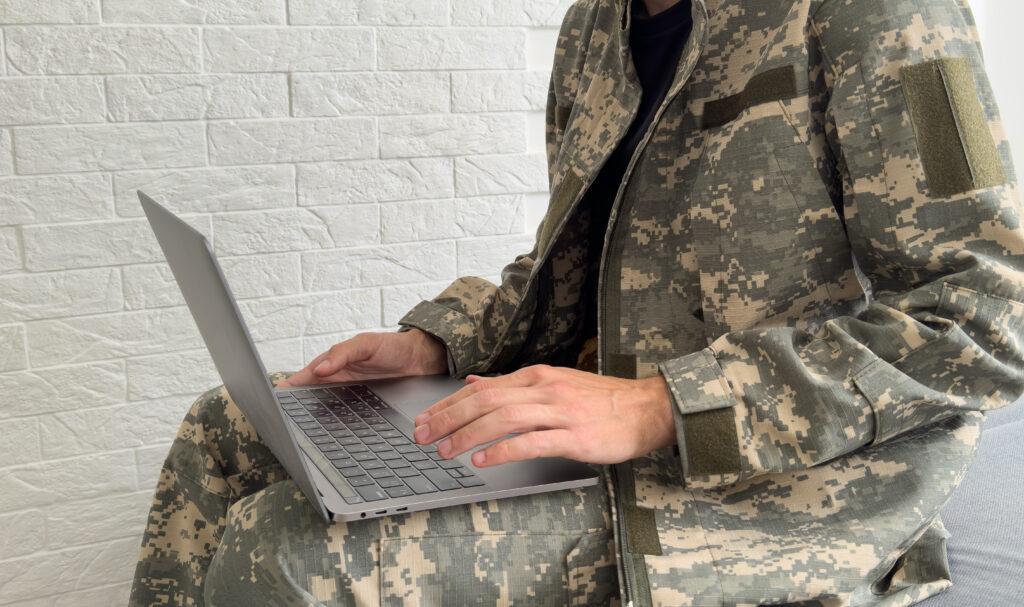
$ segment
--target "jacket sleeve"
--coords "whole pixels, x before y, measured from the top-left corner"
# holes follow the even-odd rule
[[[482,278],[470,276],[458,278],[434,299],[420,302],[399,320],[399,331],[418,328],[440,340],[446,346],[449,375],[462,378],[469,373],[487,371],[486,366],[500,341],[505,348],[516,348],[527,339],[534,310],[519,307],[526,297],[528,282],[538,258],[540,237],[551,218],[546,214],[537,229],[535,243],[531,251],[518,256],[501,270],[501,283],[497,285]],[[566,77],[561,62],[567,44],[575,44],[576,35],[570,35],[574,22],[572,6],[563,22],[554,60],[555,64],[549,84],[546,108],[546,145],[549,182],[554,176],[572,101],[565,93],[574,90],[565,83],[572,84],[572,79]],[[536,305],[528,300],[526,305]]]
[[[1014,402],[1024,390],[1024,226],[1013,168],[983,65],[970,11],[957,0],[920,0],[913,2],[826,0],[812,18],[812,30],[822,54],[823,94],[817,112],[840,177],[845,221],[854,258],[866,278],[867,305],[855,315],[833,317],[811,332],[783,326],[727,331],[702,350],[659,364],[672,392],[683,477],[690,486],[711,488],[764,474],[804,469],[968,411],[983,411]]]

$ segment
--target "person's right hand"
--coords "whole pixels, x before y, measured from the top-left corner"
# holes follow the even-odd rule
[[[418,329],[414,328],[408,331],[388,333],[363,333],[335,345],[328,351],[318,356],[304,368],[278,384],[279,387],[293,387],[326,383],[418,375],[442,374],[448,370],[446,349],[442,342]]]

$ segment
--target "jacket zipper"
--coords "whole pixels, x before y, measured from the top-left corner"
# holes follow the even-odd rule
[[[606,230],[598,265],[597,330],[598,343],[597,347],[598,369],[602,370],[604,356],[603,317],[606,296],[604,287],[606,254],[611,235],[614,231],[622,196],[635,168],[637,161],[649,142],[666,109],[685,88],[685,83],[676,92],[664,99],[643,138],[633,153],[613,202],[612,210]],[[636,574],[631,559],[625,558],[628,543],[623,513],[623,503],[620,479],[615,465],[610,467],[619,530],[618,553],[623,556],[621,565],[623,574],[624,594],[623,601],[627,607],[634,607],[634,591]],[[701,34],[702,39],[700,43],[702,48],[706,43],[707,29],[705,13],[705,24]],[[692,65],[683,78],[684,83],[689,80],[696,65]]]

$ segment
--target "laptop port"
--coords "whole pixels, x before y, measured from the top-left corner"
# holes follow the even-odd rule
[[[381,515],[386,514],[387,511],[386,510],[383,510],[375,512],[376,515]]]
[[[404,512],[408,510],[408,507],[399,507],[401,508],[396,508],[395,512]]]

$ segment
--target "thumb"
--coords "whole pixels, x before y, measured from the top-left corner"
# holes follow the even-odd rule
[[[333,375],[352,363],[362,361],[371,357],[376,348],[367,343],[367,339],[358,336],[336,345],[328,352],[324,358],[313,370],[314,374],[320,377]]]

